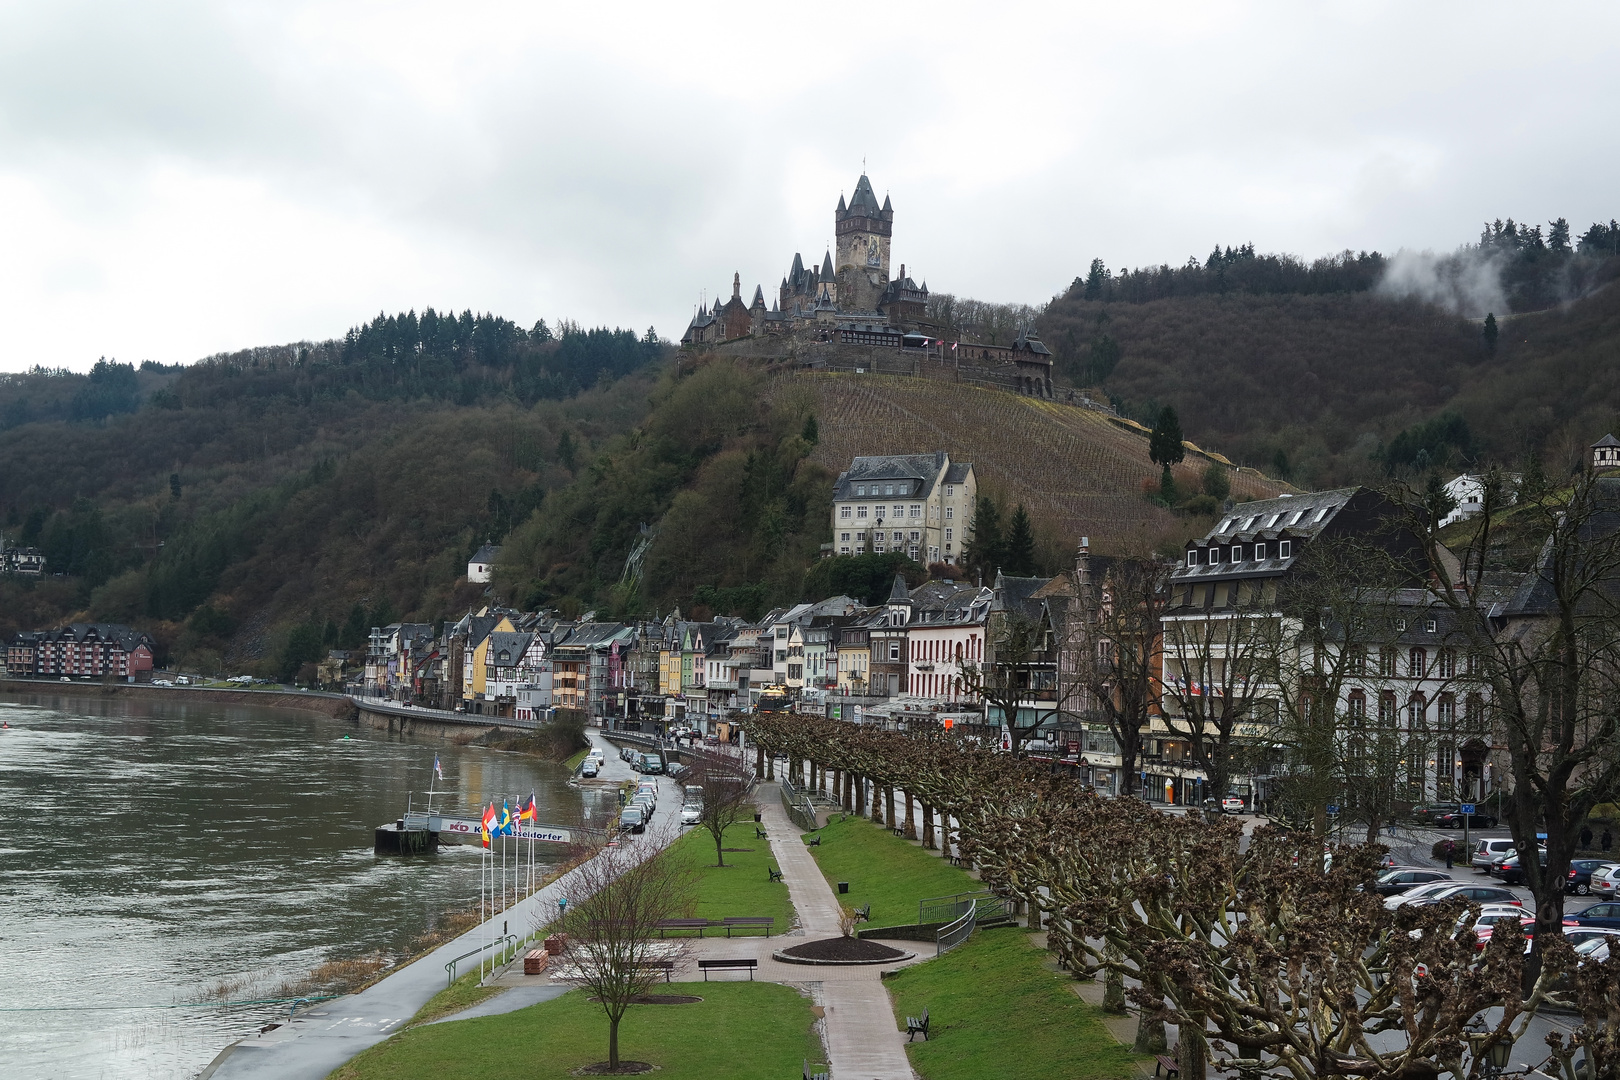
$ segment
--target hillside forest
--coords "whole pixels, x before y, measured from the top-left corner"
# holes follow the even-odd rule
[[[1054,350],[1060,380],[1115,404],[1123,418],[914,379],[852,381],[678,351],[653,333],[540,322],[527,329],[495,315],[412,312],[378,316],[334,340],[250,349],[181,366],[100,360],[85,374],[39,368],[0,376],[0,536],[44,549],[53,575],[38,581],[0,579],[0,634],[84,618],[130,622],[154,633],[169,661],[279,675],[329,648],[361,645],[367,627],[400,618],[433,622],[493,600],[575,614],[743,613],[831,592],[879,596],[897,570],[918,582],[931,571],[892,556],[820,560],[831,481],[853,453],[942,449],[980,464],[988,516],[1001,522],[951,574],[993,574],[995,567],[1050,573],[1067,564],[1078,532],[1100,550],[1125,542],[1171,545],[1204,528],[1220,500],[1269,496],[1285,481],[1306,489],[1492,463],[1566,469],[1620,417],[1619,226],[1537,228],[1506,222],[1423,270],[1442,286],[1485,259],[1503,309],[1482,315],[1459,308],[1454,294],[1391,286],[1400,257],[1348,253],[1311,262],[1237,246],[1184,265],[1112,273],[1098,260],[1044,308],[985,304],[941,294],[937,313],[970,335],[999,336],[1033,325]],[[1164,506],[1146,432],[1170,406],[1190,442],[1250,469],[1210,469],[1212,458],[1192,451],[1173,467],[1179,510]],[[465,561],[485,541],[505,545],[492,587],[467,585]]]

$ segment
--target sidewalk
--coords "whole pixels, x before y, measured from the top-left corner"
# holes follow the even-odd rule
[[[815,984],[816,999],[824,1009],[825,1036],[832,1080],[915,1080],[888,996],[880,980],[880,970],[900,965],[819,968],[771,963],[773,981]],[[758,789],[762,822],[807,939],[838,936],[840,909],[834,892],[780,804],[777,785],[763,782]],[[927,942],[889,942],[927,959],[934,950]]]

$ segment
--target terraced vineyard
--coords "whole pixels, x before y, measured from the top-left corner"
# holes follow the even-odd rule
[[[971,385],[905,377],[864,374],[812,373],[780,376],[777,393],[809,393],[816,398],[820,437],[813,459],[836,472],[846,468],[852,456],[946,450],[955,460],[973,461],[980,485],[1000,492],[1071,537],[1091,536],[1094,547],[1105,550],[1127,537],[1154,537],[1177,530],[1178,518],[1143,498],[1144,485],[1156,487],[1161,470],[1149,460],[1147,430],[1100,412]],[[1233,499],[1241,501],[1294,490],[1249,468],[1232,474]],[[1191,446],[1186,459],[1174,472],[1183,490],[1196,490],[1209,458]]]

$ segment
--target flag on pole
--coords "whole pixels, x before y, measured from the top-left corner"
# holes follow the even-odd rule
[[[518,816],[518,821],[528,821],[532,822],[537,820],[537,808],[534,794],[532,792],[529,800],[525,803],[520,804],[520,808]]]
[[[511,815],[508,803],[503,800],[503,805],[500,816],[499,829],[496,835],[513,835],[513,819]]]
[[[496,815],[492,803],[489,803],[481,819],[483,846],[488,849],[492,835],[498,835]]]
[[[436,755],[433,767],[433,771],[438,780],[443,780],[442,767],[438,755]]]

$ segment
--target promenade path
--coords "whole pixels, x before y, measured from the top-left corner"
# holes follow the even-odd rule
[[[273,1031],[241,1040],[224,1050],[200,1076],[200,1080],[320,1080],[352,1057],[394,1033],[446,984],[445,963],[506,931],[524,937],[554,914],[556,899],[567,895],[576,876],[571,872],[486,922],[393,973],[362,992],[315,1005]],[[589,736],[606,754],[601,782],[616,783],[637,776],[619,756],[615,747],[593,731]],[[681,801],[677,785],[659,776],[661,817],[668,821],[669,807]],[[655,843],[667,838],[662,833],[648,833],[636,843]],[[531,994],[513,998],[513,1008],[535,1001]],[[464,960],[457,973],[465,973],[477,959]]]

